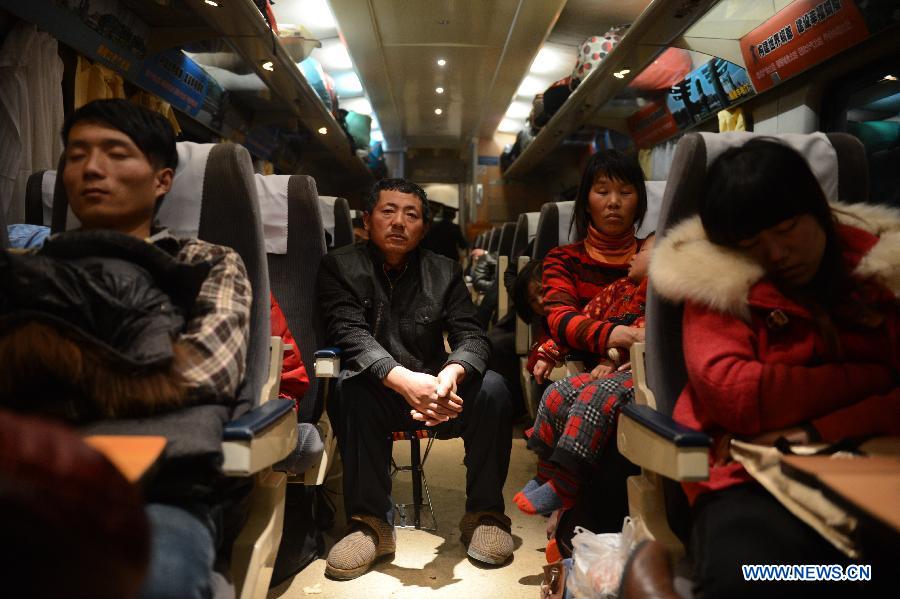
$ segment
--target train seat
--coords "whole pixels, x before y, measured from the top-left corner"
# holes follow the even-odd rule
[[[322,220],[325,229],[331,238],[330,248],[338,248],[353,243],[354,238],[351,211],[348,202],[345,198],[329,196],[318,196],[321,207]]]
[[[30,175],[26,184],[25,207],[25,223],[35,225],[51,226],[51,219],[54,193],[56,181],[56,170],[41,170]]]
[[[503,224],[501,229],[499,246],[498,251],[498,260],[496,276],[496,283],[498,292],[497,301],[497,320],[502,319],[507,313],[509,309],[509,299],[507,290],[502,280],[508,266],[512,257],[512,248],[514,239],[518,224],[517,222],[508,222]]]
[[[511,255],[516,262],[515,273],[519,273],[531,258],[530,252],[526,254],[527,246],[535,239],[540,212],[521,213],[518,219],[512,247]],[[527,355],[530,346],[529,325],[517,317],[515,333],[515,350],[517,355]],[[511,285],[511,281],[503,281],[507,283]]]
[[[660,275],[651,269],[651,283],[648,291],[646,344],[636,344],[633,352],[635,404],[624,407],[618,421],[617,443],[620,453],[642,469],[642,473],[627,480],[630,515],[644,524],[650,536],[662,543],[674,558],[682,556],[689,520],[686,500],[677,481],[704,480],[708,475],[707,451],[710,440],[706,435],[677,425],[671,418],[674,405],[687,380],[682,348],[682,305],[664,300],[654,289],[653,280]],[[660,210],[657,233],[662,240],[674,225],[696,214],[708,166],[725,149],[742,144],[759,135],[741,132],[720,134],[689,133],[679,141]],[[868,177],[864,150],[859,141],[846,133],[769,135],[789,144],[806,158],[829,199],[847,202],[864,201],[868,195]]]
[[[280,338],[271,338],[269,324],[269,281],[266,267],[262,224],[250,157],[245,148],[232,144],[198,144],[183,142],[178,144],[179,163],[172,187],[158,214],[158,221],[177,235],[192,235],[209,242],[229,246],[239,253],[245,265],[254,292],[245,378],[238,390],[238,405],[232,412],[233,420],[225,425],[221,445],[224,462],[221,468],[228,476],[254,478],[246,522],[232,545],[231,574],[238,598],[265,597],[277,549],[281,539],[286,478],[283,473],[272,471],[271,465],[287,456],[296,445],[297,435],[291,401],[277,399],[282,350]],[[76,228],[78,223],[71,211],[59,178],[57,178],[51,220],[53,232]],[[199,418],[206,417],[202,410],[220,408],[216,406],[194,406]]]

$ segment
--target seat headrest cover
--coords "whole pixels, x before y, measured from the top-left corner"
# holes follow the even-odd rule
[[[703,139],[706,147],[707,163],[707,169],[718,156],[731,147],[739,146],[754,138],[774,138],[790,146],[804,157],[812,170],[824,192],[827,200],[832,202],[838,200],[838,171],[837,154],[827,137],[825,133],[820,132],[809,134],[782,134],[772,135],[744,132],[708,133],[703,132],[699,134]]]
[[[525,214],[527,221],[527,239],[529,242],[533,240],[536,234],[540,215],[540,212],[530,212]]]
[[[52,221],[53,202],[57,173],[55,170],[47,170],[43,172],[41,184],[42,212],[43,223],[48,226]]]
[[[323,228],[328,232],[332,239],[334,239],[335,223],[335,219],[334,208],[337,198],[333,196],[326,196],[318,195],[322,216]]]
[[[171,189],[166,196],[158,214],[159,223],[170,230],[172,234],[178,237],[194,238],[198,236],[204,185],[205,174],[210,152],[216,144],[201,144],[190,142],[177,142],[178,162]]]
[[[256,173],[255,177],[261,215],[266,253],[271,254],[287,254],[288,223],[288,183],[290,179],[290,175],[262,175]]]
[[[666,185],[666,181],[646,181],[645,183],[647,194],[647,209],[643,220],[640,226],[635,233],[636,237],[643,239],[657,230],[659,216]]]
[[[566,245],[577,241],[577,232],[572,224],[574,209],[574,201],[556,202],[559,217],[558,222],[558,246]]]

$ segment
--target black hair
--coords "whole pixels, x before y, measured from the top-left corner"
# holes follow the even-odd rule
[[[122,99],[93,100],[73,112],[66,120],[61,131],[63,144],[67,147],[70,130],[78,123],[87,122],[103,124],[120,131],[130,138],[156,168],[176,168],[178,161],[175,139],[175,133],[169,122],[160,114],[130,101]]]
[[[802,214],[812,215],[825,232],[826,240],[825,252],[817,274],[811,283],[811,288],[825,306],[831,306],[846,293],[849,282],[849,274],[842,258],[842,246],[837,231],[836,221],[821,186],[804,158],[793,149],[772,138],[756,138],[741,146],[728,149],[712,163],[706,178],[705,188],[700,200],[699,212],[706,234],[713,243],[735,249],[740,242],[784,221]]]
[[[378,181],[373,185],[365,199],[365,211],[369,214],[373,213],[374,208],[378,201],[381,191],[396,191],[402,193],[415,195],[421,200],[423,221],[427,224],[430,223],[431,216],[427,194],[420,186],[412,182],[402,178],[386,178]]]
[[[572,223],[569,228],[574,227],[578,239],[584,239],[587,235],[588,226],[591,222],[589,202],[589,194],[598,176],[603,175],[612,180],[616,180],[630,184],[634,186],[638,196],[634,222],[636,228],[640,226],[647,209],[647,195],[644,174],[636,157],[617,150],[601,150],[591,156],[585,168],[575,200]]]
[[[517,275],[513,283],[511,292],[514,308],[518,316],[526,323],[530,323],[536,315],[533,312],[530,305],[530,286],[535,282],[540,285],[542,282],[542,260],[530,260]]]

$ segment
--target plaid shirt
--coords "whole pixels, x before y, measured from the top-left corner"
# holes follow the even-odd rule
[[[177,239],[165,230],[152,236],[147,240],[173,255],[177,261],[190,264],[208,261],[213,265],[197,296],[184,331],[175,342],[189,355],[189,365],[182,373],[187,383],[189,396],[196,400],[224,399],[233,398],[244,375],[252,298],[251,286],[243,263],[239,255],[230,248],[195,239]]]

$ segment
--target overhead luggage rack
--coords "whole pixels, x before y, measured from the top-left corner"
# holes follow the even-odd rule
[[[0,1],[0,6],[25,20],[37,24],[79,53],[112,69],[134,84],[157,94],[159,85],[193,102],[190,106],[178,104],[178,98],[165,98],[175,107],[222,136],[244,144],[253,152],[260,147],[257,133],[268,125],[278,125],[286,132],[296,132],[304,138],[298,170],[315,177],[323,191],[341,195],[353,194],[371,185],[373,177],[363,162],[353,151],[341,127],[300,72],[293,57],[302,58],[309,45],[292,45],[293,58],[252,0],[230,0],[226,3],[201,0],[173,0],[153,2],[124,0],[109,6],[109,14],[82,14],[82,8],[71,9],[49,0],[26,2]],[[189,58],[191,48],[216,47],[222,56],[230,55],[239,72],[227,73],[225,69],[216,70]],[[223,90],[231,92],[213,73],[251,80],[258,89],[237,91],[231,96],[240,100],[231,105],[221,98]],[[208,111],[200,118],[205,109],[221,101],[226,105],[211,121]],[[206,79],[219,88],[215,97],[207,95]]]
[[[523,178],[543,161],[570,135],[586,123],[598,108],[604,105],[624,88],[665,49],[716,4],[718,0],[656,0],[650,3],[630,27],[622,39],[593,73],[581,83],[530,144],[503,174],[505,178],[512,179]]]

